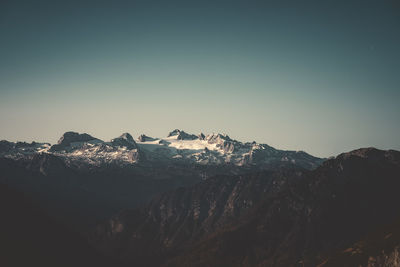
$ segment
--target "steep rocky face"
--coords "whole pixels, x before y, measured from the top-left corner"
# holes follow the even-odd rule
[[[400,221],[397,219],[394,223],[382,226],[368,233],[360,240],[359,240],[350,246],[340,250],[328,256],[320,263],[319,267],[331,267],[338,266],[349,267],[353,266],[368,267],[396,267],[400,266]]]
[[[107,253],[116,254],[118,258],[131,263],[161,264],[165,254],[194,244],[199,240],[221,229],[227,225],[236,221],[261,200],[264,193],[277,190],[286,174],[295,170],[287,171],[282,171],[276,172],[267,172],[250,175],[236,176],[217,176],[209,179],[195,186],[187,188],[179,188],[171,192],[162,194],[152,200],[146,208],[139,210],[123,212],[118,216],[110,220],[109,224],[99,226],[96,234],[93,235],[93,241],[99,248]]]
[[[127,211],[113,218],[109,223],[99,226],[92,241],[102,250],[123,260],[134,263],[151,262],[156,266],[163,264],[171,266],[298,266],[316,266],[337,250],[344,249],[378,227],[396,219],[400,214],[393,204],[400,202],[400,196],[397,192],[400,185],[400,152],[371,149],[362,149],[340,155],[336,158],[328,161],[314,171],[297,170],[268,172],[256,175],[232,177],[220,177],[208,180],[188,189],[180,189],[154,199],[148,207],[142,210]]]
[[[67,167],[64,162],[60,157],[55,156],[51,154],[43,153],[39,153],[41,154],[34,154],[31,159],[32,160],[27,161],[26,168],[28,170],[34,172],[38,172],[46,176],[59,174],[62,172],[66,171]]]
[[[97,143],[101,143],[102,141],[98,139],[93,137],[90,135],[85,133],[81,134],[80,134],[76,132],[67,132],[63,134],[63,135],[59,140],[57,144],[53,145],[50,149],[50,151],[56,151],[71,150],[74,146],[75,143],[83,143],[88,142]]]
[[[112,145],[116,146],[125,147],[128,149],[137,149],[137,145],[132,136],[128,133],[125,133],[118,137],[111,140]]]
[[[400,199],[396,189],[400,184],[400,168],[399,163],[400,153],[395,151],[381,151],[374,149],[363,149],[341,155],[333,160],[329,160],[316,170],[308,173],[304,173],[304,178],[297,180],[293,179],[283,187],[277,196],[266,196],[259,206],[242,219],[241,223],[234,225],[229,230],[220,232],[206,240],[198,243],[186,256],[178,257],[170,262],[171,266],[198,266],[218,263],[231,266],[297,266],[298,264],[306,266],[315,266],[322,262],[335,251],[343,250],[357,240],[377,227],[391,222],[399,216],[398,209],[393,208],[393,203],[397,203]]]
[[[240,151],[238,150],[243,147],[240,142],[231,139],[228,135],[216,134],[212,134],[205,137],[205,139],[210,144],[215,144],[220,148],[226,153],[231,153],[236,152]]]

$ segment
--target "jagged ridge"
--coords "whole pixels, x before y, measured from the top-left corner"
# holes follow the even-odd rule
[[[86,133],[66,132],[55,145],[35,143],[30,144],[1,141],[0,146],[0,155],[7,157],[21,157],[28,154],[41,153],[52,153],[64,157],[68,163],[87,164],[99,166],[105,163],[134,164],[141,161],[156,162],[165,162],[210,165],[219,165],[230,164],[240,166],[256,166],[262,168],[267,168],[285,165],[301,166],[308,169],[316,168],[323,160],[312,156],[304,152],[278,150],[264,144],[250,143],[244,143],[231,139],[228,135],[220,134],[200,135],[189,134],[182,130],[176,129],[169,133],[167,138],[161,139],[140,135],[136,142],[128,132],[108,142],[105,142]]]

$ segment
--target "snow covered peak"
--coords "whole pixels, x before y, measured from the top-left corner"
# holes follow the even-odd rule
[[[176,129],[172,131],[168,134],[168,137],[176,137],[177,140],[193,140],[198,139],[198,136],[191,134],[189,134],[183,131],[183,130]]]
[[[86,133],[66,132],[55,145],[36,143],[29,144],[24,142],[14,143],[0,140],[0,156],[17,157],[39,153],[48,153],[63,157],[67,161],[75,164],[86,163],[97,165],[113,163],[122,164],[140,164],[142,159],[148,164],[152,162],[182,162],[200,164],[233,164],[238,166],[251,165],[257,165],[261,166],[273,164],[297,164],[309,168],[317,165],[321,160],[305,153],[277,150],[265,144],[259,144],[255,142],[249,142],[245,143],[232,139],[227,134],[213,134],[205,135],[201,132],[198,136],[184,132],[183,130],[175,129],[165,138],[154,138],[141,134],[136,143],[131,134],[126,133],[108,142],[104,142]]]
[[[219,134],[213,134],[207,135],[206,140],[210,142],[211,143],[219,143],[221,141],[235,141],[231,139],[228,135],[224,134],[217,133]]]
[[[51,145],[48,143],[38,143],[33,141],[32,143],[22,142],[9,142],[5,140],[1,140],[3,141],[0,141],[0,156],[3,155],[12,155],[33,154],[42,152],[46,152],[50,147]]]
[[[64,158],[69,165],[72,162],[79,165],[87,163],[94,166],[100,166],[103,164],[117,163],[118,164],[133,164],[139,161],[139,151],[137,145],[130,133],[124,133],[120,136],[115,138],[108,142],[104,142],[87,134],[80,134],[72,132],[68,132],[60,139],[59,144],[53,146],[49,152],[53,153]]]

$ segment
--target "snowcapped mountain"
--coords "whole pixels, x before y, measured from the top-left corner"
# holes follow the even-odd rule
[[[5,157],[11,157],[13,158],[31,154],[44,152],[48,152],[51,146],[49,143],[40,143],[34,142],[30,143],[24,142],[15,142],[17,143],[7,141],[5,140],[1,140],[0,143],[0,156]]]
[[[288,151],[278,150],[265,144],[259,144],[255,142],[242,142],[232,139],[227,134],[213,134],[205,135],[201,133],[197,135],[187,133],[183,130],[175,129],[168,134],[166,138],[154,138],[142,134],[135,141],[129,133],[125,133],[118,137],[106,142],[85,133],[67,132],[60,138],[57,144],[51,145],[47,143],[33,143],[0,141],[0,156],[11,158],[17,158],[39,153],[48,153],[60,156],[68,163],[72,164],[78,162],[96,166],[113,163],[126,165],[133,164],[133,165],[147,162],[190,163],[202,165],[218,165],[253,166],[264,167],[280,165],[295,165],[310,169],[317,167],[323,160],[312,156],[302,151]]]
[[[262,166],[282,164],[287,165],[298,165],[310,169],[317,167],[323,160],[312,156],[302,151],[288,151],[278,150],[265,144],[259,144],[255,142],[247,142],[245,143],[232,139],[226,134],[213,134],[205,135],[201,132],[199,135],[189,134],[181,130],[176,129],[170,132],[166,138],[139,138],[137,143],[139,147],[145,154],[148,160],[176,160],[192,162],[204,165],[210,164],[214,165],[225,164],[232,164],[238,166]]]
[[[238,175],[246,173],[252,173],[284,167],[296,169],[312,169],[320,165],[324,160],[302,152],[277,150],[265,144],[249,143],[242,143],[223,134],[195,135],[179,130],[174,130],[164,138],[154,138],[142,134],[135,140],[129,132],[105,142],[86,133],[66,132],[56,144],[0,141],[0,183],[4,183],[24,192],[35,194],[51,213],[79,227],[85,227],[99,220],[107,218],[117,211],[144,203],[159,193],[185,186],[189,186],[217,175]],[[80,214],[87,214],[78,218],[69,212],[79,210]],[[65,207],[65,210],[58,207]]]

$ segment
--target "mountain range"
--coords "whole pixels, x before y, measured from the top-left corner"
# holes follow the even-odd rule
[[[238,142],[223,134],[197,135],[189,134],[181,130],[173,130],[164,138],[154,138],[142,134],[135,140],[128,132],[106,142],[85,133],[65,132],[56,144],[0,141],[0,181],[18,190],[34,195],[50,213],[78,228],[84,228],[95,224],[109,217],[122,209],[135,207],[143,204],[159,193],[182,186],[188,186],[218,174],[237,174],[282,167],[313,169],[324,160],[300,151],[288,151],[278,150],[263,144]],[[77,212],[82,215],[76,217]]]
[[[43,266],[277,266],[400,266],[400,214],[397,208],[400,198],[398,191],[400,184],[400,151],[364,148],[341,154],[329,159],[318,158],[301,151],[285,151],[254,142],[240,142],[224,134],[192,134],[176,129],[161,139],[142,134],[135,140],[129,132],[106,142],[85,133],[66,132],[56,144],[0,141],[0,190],[2,198],[2,235],[9,257],[2,257],[6,266],[26,266],[26,262]],[[19,254],[28,255],[25,262],[16,259]]]
[[[189,134],[182,130],[175,129],[169,133],[166,138],[153,138],[142,134],[136,140],[127,132],[118,137],[106,142],[85,133],[67,132],[60,138],[57,144],[42,143],[32,142],[33,143],[0,141],[0,155],[4,157],[13,158],[25,157],[33,154],[42,153],[52,154],[61,157],[70,165],[81,165],[85,163],[92,166],[100,166],[106,164],[132,165],[148,162],[161,162],[186,163],[204,165],[214,165],[231,164],[237,166],[247,166],[256,165],[260,168],[268,168],[274,165],[297,165],[309,169],[316,167],[323,161],[302,151],[288,151],[278,150],[265,144],[259,144],[253,141],[245,143],[232,139],[227,134],[213,134],[205,135],[201,132],[199,135]]]

